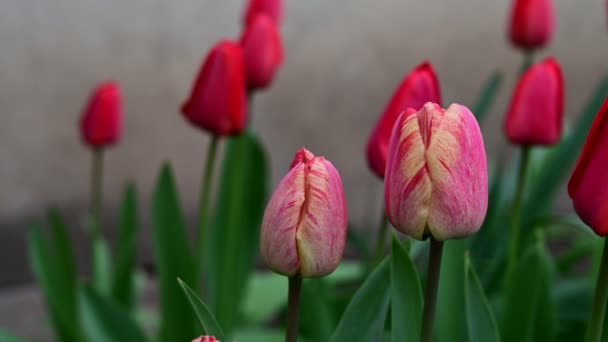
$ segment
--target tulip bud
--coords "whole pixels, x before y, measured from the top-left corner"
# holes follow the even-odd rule
[[[528,50],[543,47],[551,39],[554,29],[554,12],[552,0],[515,0],[512,9],[510,25],[510,39],[513,45],[523,49]]]
[[[248,86],[251,89],[267,87],[271,82],[275,74],[283,60],[283,52],[281,40],[279,33],[273,21],[266,14],[260,14],[255,16],[252,22],[245,31],[241,39],[241,45],[243,49],[245,68]]]
[[[608,98],[606,98],[599,112],[594,120],[580,157],[574,172],[571,177],[568,186],[568,192],[573,201],[574,208],[581,219],[594,230],[595,233],[601,236],[608,236],[608,114]]]
[[[241,133],[245,128],[247,112],[246,103],[246,91],[242,49],[237,43],[228,40],[224,40],[215,45],[207,56],[195,82],[189,99],[185,102],[181,108],[182,113],[193,125],[217,135],[232,135]]]
[[[477,121],[471,112],[464,106],[454,103],[444,111],[438,104],[427,103],[417,112],[405,112],[398,119],[393,129],[389,146],[385,183],[385,207],[387,216],[395,228],[403,233],[420,240],[430,236],[439,241],[467,236],[474,233],[480,228],[486,213],[488,201],[488,186],[487,163],[483,140]]]
[[[560,65],[555,58],[548,58],[543,61],[532,66],[521,76],[516,86],[504,123],[506,135],[513,144],[526,145],[551,145],[559,142],[562,130],[563,106],[564,91],[563,86],[563,79]]]
[[[214,336],[201,336],[192,340],[192,342],[222,342],[218,340],[214,337]]]
[[[253,21],[255,16],[259,14],[266,14],[274,21],[277,26],[281,24],[280,23],[282,18],[282,6],[283,8],[282,0],[249,0],[244,15],[244,22],[245,26],[251,25]]]
[[[389,141],[393,126],[401,113],[409,108],[420,108],[427,102],[441,103],[439,82],[431,64],[428,62],[424,62],[411,71],[403,80],[392,97],[369,137],[366,148],[366,155],[368,164],[371,170],[381,178],[384,178]]]
[[[345,244],[347,224],[347,213],[341,179],[339,173],[330,162],[321,157],[317,157],[303,147],[297,153],[288,173],[282,180],[273,194],[266,208],[262,223],[260,245],[262,258],[270,269],[278,273],[289,276],[300,275],[304,277],[319,277],[331,273],[338,265],[342,256]]]
[[[122,122],[122,115],[121,92],[118,84],[112,81],[108,81],[97,86],[91,94],[80,121],[80,128],[83,141],[91,147],[98,148],[113,144],[120,138]]]

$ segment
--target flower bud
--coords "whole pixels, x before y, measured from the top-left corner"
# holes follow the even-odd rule
[[[120,137],[122,126],[122,115],[121,92],[118,84],[112,81],[108,81],[99,85],[92,91],[87,104],[82,114],[80,125],[81,135],[84,142],[91,147],[98,148],[116,143]]]
[[[192,342],[222,342],[218,340],[214,337],[214,336],[201,336],[192,340]]]
[[[439,82],[431,64],[428,62],[424,62],[411,71],[403,80],[397,89],[376,125],[369,136],[366,148],[366,155],[368,164],[371,170],[381,178],[384,178],[388,148],[391,133],[395,122],[401,113],[409,108],[419,109],[427,102],[441,103]]]
[[[550,41],[554,30],[554,12],[552,0],[514,0],[512,8],[509,33],[511,42],[514,46],[527,50],[529,50],[542,47]]]
[[[385,207],[387,216],[395,228],[403,233],[420,240],[430,236],[439,241],[467,236],[474,233],[480,228],[486,213],[488,201],[488,186],[487,163],[483,140],[478,124],[473,115],[465,106],[453,104],[444,111],[438,104],[427,103],[417,112],[412,111],[403,113],[396,122],[390,139],[385,181]]]
[[[245,70],[247,78],[248,87],[251,89],[267,87],[273,79],[276,72],[282,63],[283,59],[283,50],[280,35],[274,22],[266,14],[260,14],[255,16],[252,22],[246,29],[241,39],[241,44],[244,56]]]
[[[559,142],[562,130],[563,106],[564,93],[561,67],[555,58],[550,57],[532,66],[520,77],[511,100],[504,123],[505,132],[511,143],[521,145],[551,145]]]
[[[300,275],[304,277],[319,277],[331,273],[338,265],[342,257],[345,244],[347,224],[347,213],[341,179],[339,173],[330,162],[321,157],[317,157],[303,147],[297,153],[288,173],[282,180],[273,194],[266,208],[262,223],[260,245],[262,258],[269,268],[278,273],[289,276]]]
[[[255,16],[259,14],[263,14],[267,15],[274,21],[277,26],[279,26],[282,18],[282,14],[283,6],[282,0],[249,0],[244,15],[244,25],[249,26],[253,21]]]
[[[233,135],[241,133],[245,128],[247,112],[246,103],[246,91],[242,49],[236,42],[225,40],[215,45],[207,56],[195,82],[189,99],[182,105],[181,110],[183,114],[193,125],[217,135]]]
[[[574,172],[571,177],[568,186],[568,192],[573,201],[574,208],[581,219],[592,228],[594,232],[600,236],[604,236],[608,235],[608,98],[606,98],[599,112],[594,120],[580,157]]]

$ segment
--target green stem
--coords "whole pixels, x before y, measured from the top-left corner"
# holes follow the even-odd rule
[[[511,235],[509,241],[510,245],[509,245],[507,265],[507,280],[513,271],[516,265],[518,259],[521,230],[521,211],[525,182],[526,174],[529,161],[530,149],[528,146],[523,146],[521,149],[522,156],[520,162],[516,190],[512,204],[511,213]]]
[[[102,196],[103,178],[103,166],[104,152],[103,148],[98,148],[93,150],[92,159],[92,163],[90,185],[90,206],[92,223],[91,230],[91,240],[94,241],[101,237]]]
[[[522,63],[519,74],[521,75],[522,74],[533,64],[534,60],[534,54],[533,50],[529,50],[529,51],[524,52],[523,62]]]
[[[588,326],[586,342],[597,342],[601,341],[604,322],[604,318],[606,310],[606,306],[608,295],[608,240],[604,239],[604,244],[602,257],[597,282],[592,314],[589,326]]]
[[[383,209],[379,226],[377,231],[376,244],[374,255],[373,263],[372,267],[380,263],[385,253],[384,247],[385,247],[386,236],[389,225],[388,219]]]
[[[208,237],[207,229],[209,218],[209,207],[211,188],[219,138],[215,135],[213,135],[210,142],[207,153],[207,157],[202,178],[199,201],[199,216],[197,242],[196,248],[195,271],[198,276],[196,279],[200,281],[201,276],[205,276],[206,267],[205,260],[206,245]]]
[[[424,297],[423,319],[421,331],[421,342],[428,342],[432,341],[434,320],[439,282],[440,274],[443,245],[443,241],[438,241],[431,237],[430,240],[430,251],[428,267],[426,287]]]
[[[298,330],[299,307],[302,279],[300,275],[296,275],[292,277],[289,277],[288,294],[288,308],[287,327],[285,339],[286,342],[297,342]]]

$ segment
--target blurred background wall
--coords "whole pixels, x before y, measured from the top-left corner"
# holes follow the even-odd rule
[[[162,160],[171,160],[177,175],[182,200],[189,217],[194,217],[200,176],[208,136],[188,125],[176,111],[185,98],[207,49],[221,38],[239,36],[242,0],[5,0],[0,3],[0,205],[0,286],[15,286],[31,280],[26,262],[25,237],[29,223],[41,217],[49,204],[57,205],[68,217],[78,241],[84,236],[79,225],[88,205],[89,152],[80,142],[76,124],[88,92],[98,82],[112,77],[124,86],[125,124],[123,141],[107,154],[105,196],[108,221],[115,217],[121,188],[127,180],[134,180],[140,190],[142,216],[148,217],[150,193]],[[368,171],[363,152],[368,133],[402,76],[425,58],[433,62],[441,82],[444,101],[471,105],[487,75],[497,67],[508,74],[499,97],[483,127],[491,161],[505,141],[501,129],[502,118],[522,57],[506,41],[506,24],[511,1],[463,0],[287,0],[283,31],[287,59],[271,89],[255,97],[253,125],[269,152],[274,186],[283,175],[295,151],[302,145],[332,161],[342,174],[351,219],[361,230],[374,228],[381,204],[381,183]],[[556,54],[564,67],[567,91],[566,120],[574,119],[597,82],[608,69],[608,37],[603,0],[557,0],[557,30],[553,42],[541,55]],[[149,243],[145,232],[140,239],[141,260],[149,260]],[[570,210],[570,203],[564,198],[555,210]]]

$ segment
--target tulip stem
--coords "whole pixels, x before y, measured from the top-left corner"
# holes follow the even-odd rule
[[[375,250],[374,255],[374,260],[372,266],[372,268],[379,264],[383,257],[385,253],[384,247],[385,247],[386,236],[389,225],[388,218],[382,210],[382,215],[380,223],[377,234]]]
[[[528,52],[524,52],[524,56],[520,71],[520,75],[522,74],[533,64],[534,60],[534,53],[531,51],[526,51]]]
[[[586,342],[597,342],[601,341],[607,302],[608,296],[608,240],[604,239],[604,244],[601,262],[596,287],[592,314],[589,326],[588,326]]]
[[[287,328],[285,340],[287,342],[297,342],[298,330],[299,309],[300,295],[302,280],[301,276],[298,274],[289,278],[288,293],[288,315]]]
[[[511,232],[509,250],[507,265],[507,279],[509,278],[515,267],[518,259],[521,228],[521,209],[524,191],[525,179],[529,161],[530,147],[524,145],[521,150],[522,155],[521,157],[518,174],[516,191],[513,199],[511,211]]]
[[[96,241],[101,235],[102,196],[103,174],[103,166],[104,152],[103,148],[97,148],[93,150],[92,159],[92,163],[90,185],[90,193],[91,227],[91,240]]]
[[[195,265],[196,266],[195,271],[198,275],[196,280],[201,281],[200,277],[205,275],[206,266],[205,261],[205,255],[207,239],[207,226],[209,219],[209,204],[211,186],[219,139],[217,135],[212,135],[210,143],[208,147],[207,157],[201,183],[199,203],[199,215],[197,243]],[[204,290],[204,286],[202,286],[202,290]]]
[[[430,240],[430,249],[426,287],[424,297],[423,320],[421,334],[421,342],[428,342],[432,341],[434,320],[440,274],[443,245],[443,241],[438,241],[431,237]]]

